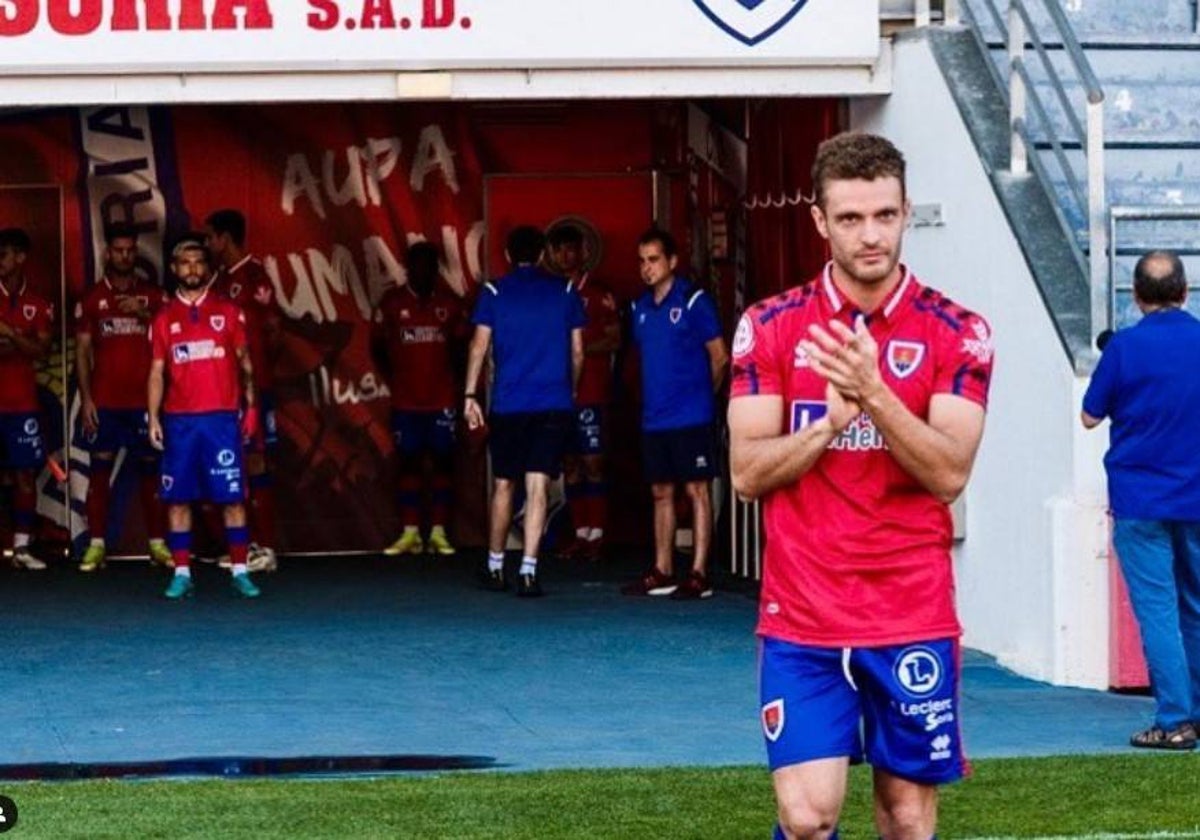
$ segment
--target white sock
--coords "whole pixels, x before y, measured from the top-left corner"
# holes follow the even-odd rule
[[[589,541],[597,541],[602,539],[604,535],[604,531],[602,528],[594,527],[590,529],[590,530],[586,538]]]
[[[149,545],[153,547],[165,546],[165,539],[161,538],[150,538],[149,541]],[[104,540],[99,540],[101,545],[104,545]],[[97,542],[94,539],[93,542]]]
[[[519,572],[520,575],[536,575],[538,559],[536,557],[532,557],[525,555],[527,556],[523,556]]]
[[[590,530],[588,527],[584,526],[576,529],[575,533],[577,538],[584,540],[588,539],[588,537]]]
[[[489,572],[503,571],[505,557],[503,552],[497,553],[489,551],[488,562],[488,568]]]
[[[191,572],[190,567],[176,567],[175,572],[175,577],[180,577],[191,578]]]
[[[233,575],[244,575],[248,573],[247,565],[243,563],[232,564],[231,570]]]
[[[419,531],[418,527],[414,525],[409,525],[404,527],[403,532],[404,535],[418,533]]]
[[[18,550],[29,547],[31,540],[31,534],[18,532],[14,534],[13,546],[14,544],[14,549]]]
[[[105,540],[102,538],[91,538],[90,543],[91,546],[98,546],[102,548],[105,547]]]

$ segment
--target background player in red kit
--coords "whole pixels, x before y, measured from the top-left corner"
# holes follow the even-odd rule
[[[242,466],[242,440],[253,437],[258,422],[252,371],[242,310],[234,303],[211,292],[209,258],[201,233],[183,237],[172,251],[171,269],[178,282],[177,295],[156,314],[151,329],[152,361],[148,384],[150,442],[163,451],[161,494],[168,506],[169,544],[176,572],[164,595],[173,601],[189,596],[193,590],[190,567],[192,502],[208,502],[222,506],[232,565],[232,583],[237,594],[250,599],[261,594],[247,572],[248,535],[244,502],[245,478]]]
[[[446,534],[452,494],[454,436],[460,390],[453,360],[453,343],[465,340],[469,326],[461,299],[439,282],[439,254],[434,246],[424,241],[411,244],[406,255],[407,283],[389,290],[380,302],[379,337],[386,344],[392,407],[392,427],[398,459],[398,499],[403,531],[398,539],[384,550],[385,555],[420,554],[426,550],[443,556],[456,553]],[[423,541],[420,532],[422,483],[426,457],[430,461],[431,479],[428,541]]]
[[[87,573],[103,567],[106,554],[105,536],[108,522],[109,496],[115,457],[122,448],[126,451],[126,464],[136,470],[152,561],[169,567],[172,558],[164,540],[165,516],[158,496],[159,454],[149,445],[146,389],[151,353],[148,337],[150,321],[166,300],[162,290],[135,274],[138,253],[136,229],[116,224],[105,230],[106,254],[104,275],[76,306],[76,378],[81,400],[81,426],[91,452],[86,507],[90,541],[78,567]]]
[[[564,458],[564,488],[576,537],[563,551],[563,555],[599,559],[607,517],[607,486],[605,482],[604,455],[606,432],[606,417],[611,399],[613,375],[613,354],[620,345],[619,315],[614,296],[585,270],[584,238],[581,230],[571,223],[552,227],[547,236],[549,264],[552,269],[572,282],[582,301],[587,319],[583,334],[585,356],[576,395],[574,439]]]
[[[251,571],[270,571],[276,568],[276,522],[271,453],[278,441],[275,408],[273,369],[283,315],[277,303],[273,285],[260,260],[246,251],[246,219],[240,211],[225,208],[211,214],[206,219],[206,244],[217,265],[213,291],[233,301],[244,311],[258,407],[261,422],[253,439],[246,442],[246,463],[249,485],[249,524],[251,539],[248,564]]]
[[[0,467],[12,470],[14,479],[13,522],[14,537],[12,563],[18,569],[43,570],[46,564],[32,554],[29,547],[36,514],[35,478],[46,459],[41,431],[35,365],[48,353],[52,340],[53,308],[47,301],[30,291],[24,272],[24,265],[32,244],[27,232],[17,228],[0,229]]]
[[[729,415],[733,485],[743,497],[764,498],[767,544],[759,617],[761,716],[778,807],[777,839],[835,837],[850,762],[865,759],[873,765],[876,824],[884,840],[929,840],[936,832],[938,786],[964,774],[958,703],[958,636],[950,549],[952,530],[948,504],[964,490],[982,433],[992,360],[991,332],[983,319],[923,285],[899,261],[902,236],[908,217],[904,158],[889,141],[870,134],[842,134],[820,145],[813,171],[817,199],[812,211],[818,230],[828,242],[832,258],[821,277],[751,307],[740,321],[733,345],[734,377]]]

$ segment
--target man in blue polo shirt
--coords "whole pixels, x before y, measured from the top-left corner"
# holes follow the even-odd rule
[[[694,599],[711,597],[713,590],[706,571],[712,533],[711,479],[717,474],[714,432],[715,392],[723,380],[728,357],[716,311],[710,296],[687,280],[676,276],[677,247],[670,233],[654,228],[640,237],[638,249],[640,271],[647,290],[632,306],[632,331],[641,354],[643,458],[645,476],[651,484],[654,503],[655,564],[645,575],[621,588],[624,594]],[[687,579],[678,585],[674,578],[673,559],[676,526],[675,487],[682,482],[693,507],[693,567]]]
[[[523,556],[517,580],[517,595],[527,598],[543,595],[537,576],[538,551],[546,520],[549,483],[558,476],[573,423],[574,393],[584,359],[582,331],[586,321],[581,300],[571,283],[537,267],[546,241],[539,229],[523,225],[513,230],[506,241],[506,255],[513,270],[497,281],[484,284],[472,317],[475,328],[469,352],[463,415],[470,429],[479,429],[485,424],[477,389],[489,346],[493,346],[495,375],[489,420],[489,444],[494,478],[489,527],[489,556],[483,578],[485,588],[501,592],[509,586],[504,574],[504,548],[511,521],[515,481],[523,480],[526,493]]]
[[[1200,707],[1200,450],[1194,445],[1200,408],[1200,322],[1183,309],[1188,290],[1183,265],[1175,253],[1154,250],[1140,259],[1134,271],[1134,296],[1143,317],[1134,327],[1116,332],[1105,347],[1083,401],[1082,423],[1089,429],[1110,418],[1110,447],[1105,457],[1110,506],[1114,520],[1114,544],[1140,629],[1156,702],[1155,724],[1130,738],[1134,747],[1186,750],[1196,747]]]

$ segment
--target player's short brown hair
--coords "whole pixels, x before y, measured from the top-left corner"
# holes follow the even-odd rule
[[[906,165],[903,155],[889,140],[880,136],[863,132],[844,132],[824,141],[819,145],[812,169],[812,176],[817,206],[824,207],[826,185],[832,180],[864,180],[871,181],[885,177],[896,177],[900,183],[902,195],[906,195],[906,184],[905,179]]]

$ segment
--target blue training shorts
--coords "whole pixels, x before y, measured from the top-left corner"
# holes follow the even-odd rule
[[[392,427],[394,443],[397,451],[403,455],[419,455],[427,453],[435,455],[447,455],[453,452],[455,440],[455,426],[458,413],[452,408],[433,411],[392,411]]]
[[[84,435],[88,450],[94,454],[114,454],[122,449],[126,449],[129,457],[145,459],[157,457],[157,453],[149,443],[148,428],[148,412],[143,409],[102,409],[98,409],[99,426],[94,436]]]
[[[18,470],[39,469],[44,465],[46,455],[38,415],[32,412],[2,412],[0,416],[0,466]]]
[[[798,645],[765,636],[760,645],[760,716],[771,770],[822,758],[847,757],[856,764],[864,759],[876,768],[917,783],[931,785],[948,783],[963,777],[967,767],[961,740],[959,696],[959,645],[954,638],[875,648],[827,648]]]
[[[206,501],[218,504],[236,504],[244,501],[246,492],[242,446],[238,417],[235,412],[211,412],[213,413],[164,415],[164,445],[160,495],[164,502],[171,504]]]

